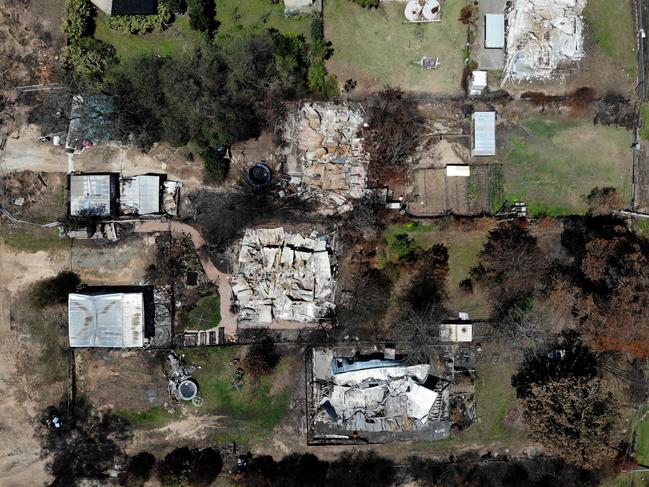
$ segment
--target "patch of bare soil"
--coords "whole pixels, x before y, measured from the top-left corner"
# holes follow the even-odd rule
[[[48,222],[55,221],[64,217],[66,213],[64,192],[66,176],[64,173],[47,173],[28,171],[21,171],[7,174],[2,181],[4,189],[3,204],[16,218],[36,222]]]
[[[89,398],[96,407],[114,410],[126,410],[130,411],[145,410],[155,407],[161,407],[168,399],[167,384],[161,364],[154,354],[139,350],[135,352],[111,350],[78,350],[76,353],[77,379],[79,393]]]
[[[103,285],[133,285],[143,283],[146,279],[146,270],[155,263],[155,235],[134,235],[123,241],[107,244],[102,244],[92,241],[75,241],[71,249],[71,269],[78,274],[83,281],[90,284]]]

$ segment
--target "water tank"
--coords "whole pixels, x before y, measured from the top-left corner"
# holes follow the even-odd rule
[[[249,168],[247,175],[248,183],[257,188],[261,188],[267,186],[271,182],[272,178],[272,171],[268,165],[263,161],[262,161]]]
[[[422,11],[422,7],[419,2],[419,0],[412,0],[407,3],[405,10],[405,16],[408,21],[417,21]]]
[[[188,401],[193,399],[197,395],[198,391],[198,385],[194,381],[190,379],[186,379],[179,384],[177,388],[181,399]]]

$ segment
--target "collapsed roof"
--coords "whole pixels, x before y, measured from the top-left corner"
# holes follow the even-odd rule
[[[120,212],[123,214],[135,214],[142,215],[160,213],[160,197],[161,177],[157,175],[143,175],[120,179]]]
[[[113,177],[109,174],[81,174],[81,175],[70,175],[70,214],[73,216],[83,216],[104,217],[111,215],[111,204],[115,197],[116,191],[113,182]]]
[[[238,269],[232,281],[232,288],[238,308],[238,324],[265,325],[280,321],[293,321],[305,323],[314,323],[329,317],[334,309],[333,296],[333,282],[329,253],[326,238],[310,238],[297,234],[285,233],[282,227],[273,229],[247,230],[242,241],[238,262]]]
[[[508,80],[539,79],[551,79],[560,65],[581,60],[585,54],[583,48],[583,21],[581,14],[586,5],[586,0],[515,0],[513,6],[507,13],[508,26],[506,56],[503,84]]]
[[[286,132],[288,140],[296,140],[297,144],[290,147],[287,157],[286,172],[290,177],[289,189],[306,199],[315,198],[330,212],[342,212],[351,210],[350,200],[363,198],[366,186],[368,157],[362,146],[362,140],[358,134],[364,122],[363,116],[358,109],[347,106],[330,103],[307,103],[289,120]]]
[[[70,347],[96,347],[119,348],[142,347],[144,338],[144,299],[142,293],[113,293],[100,295],[69,294],[68,300],[69,322],[69,339]]]
[[[331,350],[314,352],[313,363],[314,393],[314,401],[318,408],[315,421],[350,431],[407,431],[423,429],[431,418],[438,419],[435,413],[443,408],[441,404],[443,400],[441,393],[448,383],[433,376],[433,368],[430,364],[405,365],[399,360],[351,360],[333,356]]]

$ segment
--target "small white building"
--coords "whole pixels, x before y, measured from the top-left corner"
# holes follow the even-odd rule
[[[469,79],[469,95],[473,96],[482,94],[484,90],[487,86],[487,71],[475,70],[474,72],[473,70]]]
[[[496,153],[496,112],[476,112],[472,114],[473,124],[472,156],[494,156]]]
[[[446,177],[470,177],[470,166],[466,165],[446,165]]]
[[[484,49],[504,49],[505,45],[505,18],[504,14],[486,14],[484,18],[485,23],[484,28],[485,35],[484,44]]]
[[[466,324],[463,323],[459,324],[444,324],[440,325],[440,339],[443,341],[457,343],[464,343],[472,341],[472,324]]]

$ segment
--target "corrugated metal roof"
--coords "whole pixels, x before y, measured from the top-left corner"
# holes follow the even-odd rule
[[[87,347],[126,348],[143,346],[144,314],[144,302],[142,293],[112,293],[114,294],[94,295],[70,294],[68,299],[69,319],[69,343],[72,348]]]
[[[74,216],[106,216],[110,215],[110,209],[111,191],[110,189],[111,179],[109,175],[72,175],[70,178],[70,213]]]
[[[152,175],[144,175],[130,178],[125,178],[121,180],[120,195],[120,202],[121,212],[127,214],[137,214],[141,215],[159,213],[160,211],[160,176]]]
[[[496,125],[496,112],[476,112],[473,114],[474,128],[474,141],[472,153],[475,156],[493,156],[496,152],[496,139],[495,135]]]
[[[505,22],[503,14],[485,14],[485,35],[484,48],[494,48],[501,49],[505,47]]]

